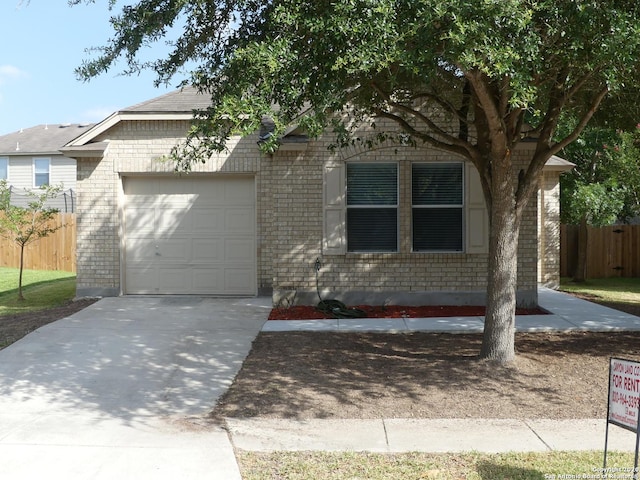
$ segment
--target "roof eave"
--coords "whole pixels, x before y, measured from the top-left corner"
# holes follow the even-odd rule
[[[555,155],[552,155],[543,167],[543,171],[548,172],[564,172],[572,170],[576,166],[575,164]]]
[[[101,122],[97,124],[86,132],[64,146],[70,147],[86,145],[103,133],[122,121],[136,121],[149,120],[154,121],[169,120],[174,121],[185,120],[189,121],[193,119],[193,113],[179,112],[134,112],[120,111],[111,115]]]
[[[102,158],[104,155],[108,147],[108,142],[98,142],[79,146],[66,146],[59,150],[61,153],[70,158],[78,159],[79,158]]]

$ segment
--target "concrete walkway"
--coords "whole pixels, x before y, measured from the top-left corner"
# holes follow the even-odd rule
[[[640,318],[623,312],[585,301],[564,293],[542,287],[539,291],[539,306],[551,313],[547,315],[516,315],[516,329],[520,332],[540,332],[597,331],[601,332],[614,331],[640,331]],[[296,331],[338,331],[347,332],[351,331],[370,332],[410,332],[414,331],[444,333],[482,333],[484,326],[484,316],[471,317],[411,318],[376,319],[338,319],[316,320],[273,320],[266,322],[262,330],[269,332]]]

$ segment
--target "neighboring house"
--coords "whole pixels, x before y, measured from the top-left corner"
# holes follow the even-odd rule
[[[12,191],[11,203],[20,206],[25,206],[30,199],[26,191],[37,189],[44,184],[57,185],[62,185],[64,192],[54,200],[50,201],[47,205],[58,209],[62,212],[74,212],[76,201],[76,159],[64,156],[59,150],[62,146],[88,130],[93,125],[64,124],[62,125],[41,125],[0,136],[0,180],[6,180]]]
[[[340,298],[351,304],[365,303],[434,304],[483,304],[485,296],[488,248],[488,219],[477,172],[471,164],[446,152],[394,144],[370,150],[357,149],[329,151],[330,136],[310,141],[296,130],[283,138],[280,150],[274,155],[261,154],[257,144],[260,132],[248,137],[231,139],[226,152],[194,166],[190,174],[175,175],[172,163],[162,160],[188,129],[193,109],[205,107],[209,100],[186,88],[119,111],[64,146],[63,153],[78,160],[77,289],[78,296],[144,294],[240,295],[273,294],[274,303],[317,303],[316,265],[320,266],[317,286],[323,298]],[[538,283],[557,285],[559,278],[559,174],[572,165],[554,156],[545,170],[538,201],[531,201],[524,216],[519,251],[518,300],[521,305],[536,305]],[[525,158],[527,143],[514,152],[515,158]]]

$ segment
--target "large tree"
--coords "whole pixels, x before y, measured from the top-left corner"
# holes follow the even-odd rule
[[[186,143],[176,153],[178,169],[202,158],[203,149],[222,149],[230,135],[255,131],[266,114],[275,121],[276,134],[263,148],[276,149],[278,135],[294,122],[315,136],[331,127],[338,135],[338,143],[349,143],[356,128],[383,118],[396,123],[408,141],[422,142],[472,161],[479,172],[490,219],[490,239],[486,317],[481,357],[507,362],[514,358],[514,348],[518,237],[524,208],[536,191],[545,161],[578,137],[606,96],[626,91],[625,79],[636,72],[640,55],[640,5],[626,0],[341,0],[139,0],[111,17],[115,36],[77,71],[84,80],[101,74],[123,58],[130,73],[145,67],[156,70],[159,82],[170,81],[185,65],[192,71],[188,81],[212,97],[212,107],[199,113]],[[150,42],[168,40],[173,51],[165,58],[150,62],[139,61],[140,53]],[[515,166],[513,151],[524,138],[536,138],[535,148],[525,165]],[[578,119],[574,128],[561,138],[553,137],[563,111]],[[92,0],[70,0],[70,4],[88,3]],[[110,0],[115,12],[118,1]],[[380,139],[392,133],[380,132]]]

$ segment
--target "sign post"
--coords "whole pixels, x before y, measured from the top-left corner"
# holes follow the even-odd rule
[[[605,438],[605,448],[603,469],[606,469],[609,424],[611,423],[636,433],[635,455],[633,479],[637,479],[638,457],[640,442],[640,417],[639,413],[640,393],[640,362],[612,357],[610,359],[607,422]]]

